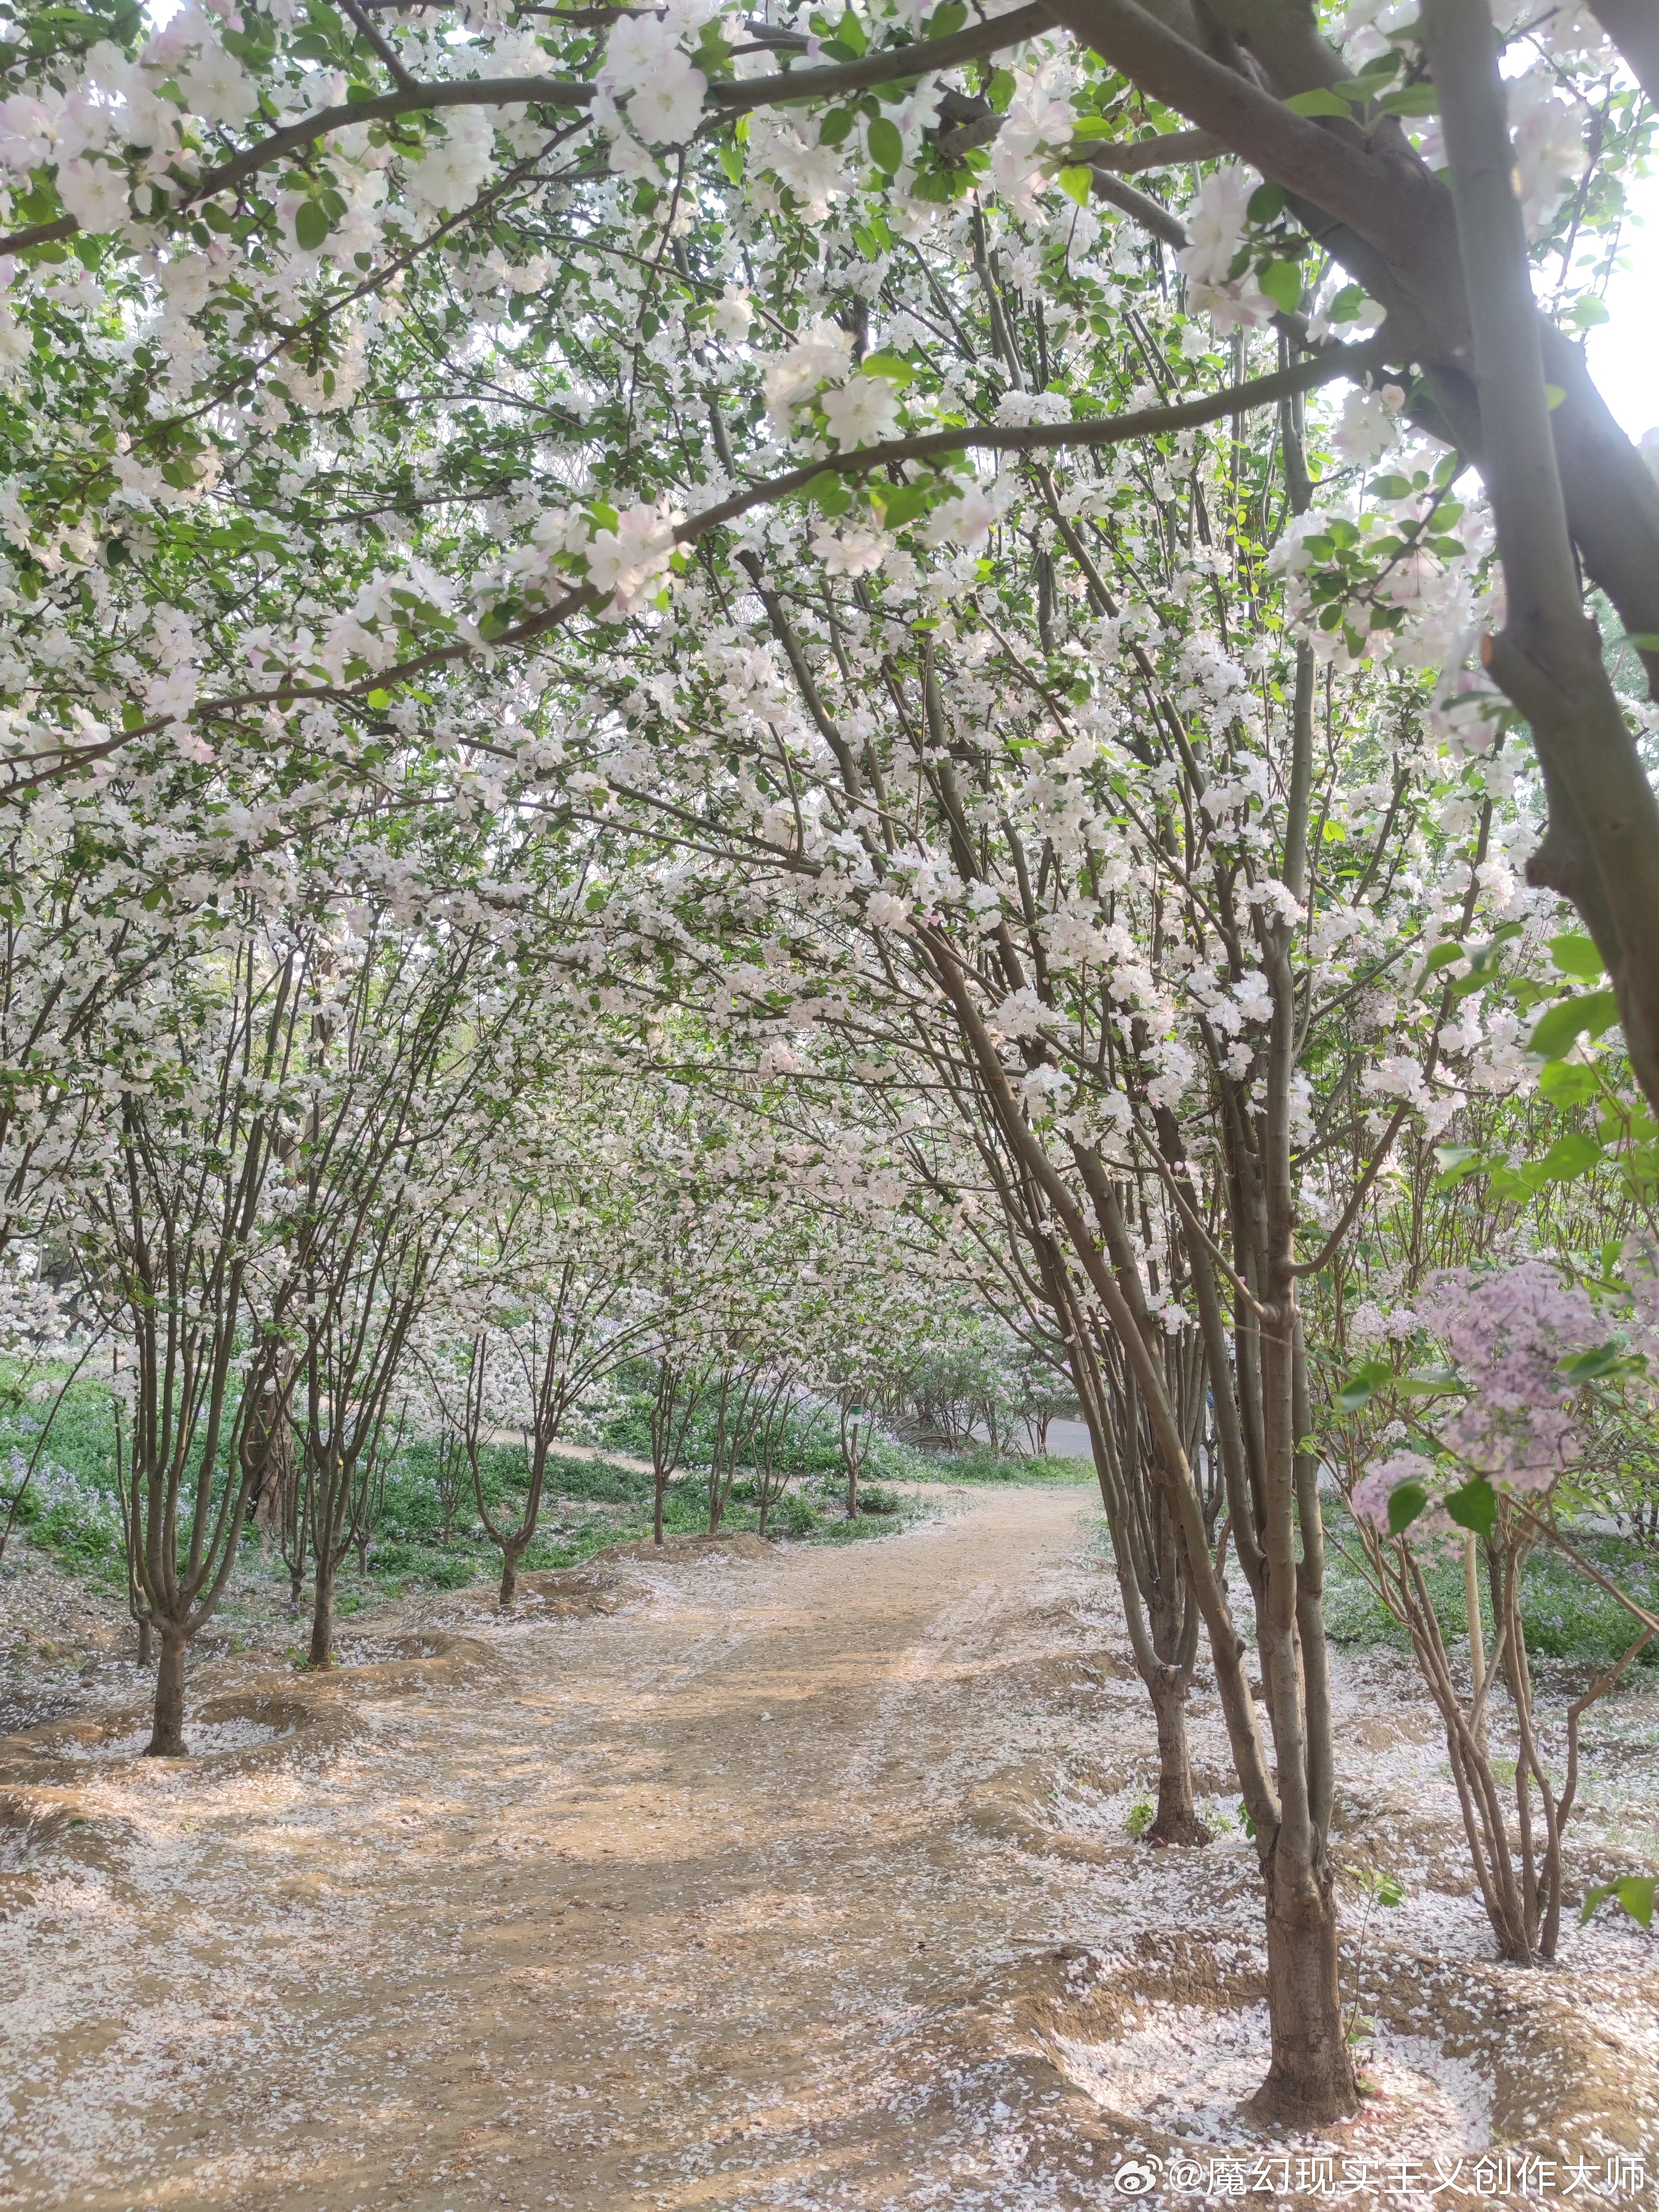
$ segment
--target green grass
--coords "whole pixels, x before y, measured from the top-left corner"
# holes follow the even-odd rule
[[[961,1454],[933,1455],[881,1438],[872,1449],[859,1518],[848,1523],[835,1432],[803,1426],[783,1455],[796,1480],[769,1515],[769,1531],[793,1540],[845,1545],[908,1527],[928,1512],[924,1500],[893,1491],[891,1484],[1050,1487],[1094,1483],[1093,1469],[1084,1460],[1014,1458],[981,1447]],[[31,1544],[112,1595],[125,1589],[114,1483],[116,1437],[108,1390],[85,1378],[71,1385],[52,1421],[36,1478],[18,1518]],[[370,1548],[366,1577],[349,1558],[338,1591],[343,1613],[406,1591],[451,1589],[497,1576],[501,1555],[480,1526],[470,1487],[462,1493],[446,1538],[432,1443],[416,1438],[401,1448],[388,1471],[383,1510]],[[651,1476],[613,1460],[559,1457],[550,1462],[538,1536],[521,1563],[528,1571],[573,1567],[608,1545],[650,1534]],[[1606,1666],[1633,1639],[1630,1618],[1559,1556],[1540,1547],[1527,1565],[1524,1610],[1529,1648],[1537,1656],[1587,1667]],[[1406,1638],[1337,1546],[1352,1537],[1345,1511],[1333,1505],[1326,1617],[1336,1643],[1406,1647]],[[1659,1607],[1659,1561],[1626,1538],[1587,1534],[1583,1547],[1595,1564],[1650,1608]],[[500,1445],[482,1455],[485,1498],[501,1516],[517,1521],[527,1471],[521,1447]],[[690,1470],[671,1482],[664,1507],[667,1534],[701,1534],[708,1522],[707,1475]],[[1467,1631],[1461,1562],[1446,1557],[1429,1565],[1429,1584],[1445,1632],[1460,1638]],[[40,1441],[42,1409],[7,1398],[0,1367],[0,1455],[29,1453]],[[748,1481],[738,1480],[722,1524],[725,1534],[754,1533],[759,1525]],[[278,1583],[250,1534],[240,1580]],[[627,1431],[640,1411],[635,1405],[613,1427]]]
[[[1636,1623],[1559,1553],[1540,1545],[1526,1563],[1522,1587],[1522,1615],[1528,1650],[1533,1655],[1599,1669],[1617,1659],[1635,1638]],[[1337,1644],[1410,1648],[1406,1633],[1389,1616],[1362,1573],[1339,1548],[1358,1552],[1346,1510],[1326,1500],[1324,1510],[1328,1538],[1325,1613],[1328,1634]],[[1650,1610],[1659,1608],[1659,1560],[1629,1539],[1587,1533],[1573,1540],[1599,1569]],[[1437,1554],[1425,1563],[1425,1579],[1443,1632],[1456,1639],[1468,1635],[1468,1620],[1461,1556]],[[1659,1650],[1650,1645],[1643,1663],[1659,1664]],[[1492,1637],[1489,1608],[1483,1607],[1488,1649]]]
[[[891,1474],[912,1481],[1044,1487],[1097,1484],[1097,1474],[1091,1462],[1079,1459],[1056,1457],[1024,1457],[992,1453],[988,1446],[958,1454],[933,1455],[893,1446],[894,1451],[906,1451],[907,1465]]]
[[[362,1574],[354,1552],[342,1565],[336,1601],[343,1615],[410,1590],[451,1589],[498,1577],[501,1555],[481,1524],[469,1477],[445,1528],[435,1445],[415,1438],[400,1447],[387,1468],[382,1505]],[[108,1391],[84,1380],[71,1386],[52,1424],[39,1469],[17,1518],[32,1547],[115,1595],[125,1591],[125,1579],[115,1485],[115,1427]],[[572,1567],[609,1545],[651,1534],[653,1485],[649,1474],[612,1460],[557,1456],[550,1460],[537,1537],[520,1561],[525,1571]],[[819,1450],[796,1452],[795,1481],[769,1514],[769,1533],[796,1540],[842,1544],[891,1532],[926,1516],[926,1507],[872,1480],[861,1486],[860,1516],[848,1523],[838,1448],[832,1432]],[[528,1470],[523,1447],[496,1444],[481,1454],[482,1489],[494,1518],[514,1526],[521,1516]],[[707,1531],[708,1476],[693,1469],[671,1481],[665,1500],[665,1533],[684,1535]],[[249,1531],[230,1599],[231,1610],[261,1590],[286,1588],[285,1571]],[[28,1453],[40,1439],[40,1420],[27,1405],[5,1405],[0,1370],[0,1453]],[[881,1474],[930,1480],[934,1464],[925,1455],[884,1445],[872,1459]],[[732,1489],[721,1533],[754,1533],[760,1525],[750,1482],[740,1478]],[[994,1474],[966,1474],[952,1462],[939,1470],[939,1480],[1012,1479]]]

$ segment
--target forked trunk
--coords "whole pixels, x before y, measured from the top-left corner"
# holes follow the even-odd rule
[[[1310,1877],[1297,1880],[1300,1870],[1273,1865],[1267,1877],[1267,1927],[1272,2058],[1268,2076],[1248,2105],[1255,2118],[1280,2127],[1322,2127],[1349,2118],[1358,2110],[1358,2096],[1352,2056],[1344,2027],[1340,1991],[1338,1923],[1331,1871],[1322,1855]]]
[[[1159,1751],[1159,1774],[1156,1817],[1147,1832],[1149,1838],[1166,1844],[1201,1845],[1212,1841],[1211,1832],[1195,1812],[1185,1722],[1187,1694],[1184,1686],[1158,1686],[1151,1692],[1157,1727]]]
[[[335,1564],[326,1549],[317,1559],[314,1589],[313,1616],[307,1661],[313,1668],[325,1668],[331,1662],[332,1646],[332,1600],[335,1576]]]
[[[161,1634],[152,1735],[144,1755],[153,1757],[181,1757],[187,1754],[183,1737],[185,1666],[187,1644],[183,1632],[164,1626]]]

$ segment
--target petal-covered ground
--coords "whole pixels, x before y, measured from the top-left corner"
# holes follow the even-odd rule
[[[191,1761],[140,1760],[132,1710],[47,1725],[0,1754],[0,2022],[4,2039],[0,2204],[243,2208],[467,2207],[1072,2207],[1121,2201],[1474,2207],[1508,2200],[1651,2206],[1659,2133],[1659,1942],[1619,1918],[1571,1930],[1558,1969],[1528,1976],[1498,1968],[1470,1886],[1442,1751],[1404,1663],[1387,1655],[1342,1660],[1341,1860],[1399,1876],[1407,1901],[1366,1917],[1357,1882],[1345,1971],[1374,2095],[1350,2129],[1290,2144],[1253,2135],[1237,2110],[1265,2067],[1259,1906],[1249,1844],[1234,1826],[1203,1851],[1155,1851],[1128,1838],[1127,1812],[1154,1779],[1150,1708],[1128,1665],[1086,1490],[958,1492],[949,1514],[901,1536],[846,1548],[692,1550],[532,1581],[523,1619],[505,1627],[466,1596],[353,1623],[337,1675],[305,1678],[247,1657],[216,1659],[191,1677]],[[1655,1697],[1638,1690],[1598,1716],[1577,1874],[1653,1861]],[[1213,1814],[1234,1806],[1221,1732],[1198,1697],[1194,1743]]]

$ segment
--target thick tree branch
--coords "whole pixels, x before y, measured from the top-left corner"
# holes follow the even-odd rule
[[[675,536],[685,544],[758,505],[790,496],[826,472],[858,477],[896,462],[931,459],[967,449],[1024,452],[1109,445],[1194,427],[1237,416],[1346,376],[1358,379],[1380,368],[1390,355],[1379,340],[1364,344],[1324,349],[1286,369],[1187,402],[1064,423],[1007,427],[993,425],[954,427],[825,456],[735,493],[726,501],[679,526]]]
[[[852,63],[787,70],[775,76],[715,84],[709,89],[708,104],[723,114],[741,114],[763,106],[836,97],[846,92],[917,78],[927,72],[947,70],[1053,32],[1054,25],[1047,6],[1031,4],[972,25],[944,39],[883,49]]]
[[[1271,375],[1189,402],[1074,423],[1012,427],[954,428],[830,456],[749,486],[676,526],[675,541],[687,545],[756,507],[791,496],[825,472],[860,476],[892,462],[931,458],[969,448],[1021,451],[1051,450],[1070,445],[1106,445],[1231,417],[1346,375],[1359,377],[1379,365],[1383,356],[1372,345],[1331,348]],[[463,640],[432,648],[350,684],[293,683],[201,701],[190,719],[206,720],[270,705],[285,706],[312,699],[347,702],[407,681],[429,669],[500,653],[548,635],[601,603],[602,594],[592,586],[574,584],[558,600],[482,646]],[[9,799],[82,769],[160,730],[170,717],[153,717],[104,741],[0,763],[0,788]]]
[[[1591,0],[1592,10],[1617,47],[1626,63],[1656,106],[1659,106],[1659,9],[1651,0]]]
[[[1156,237],[1179,251],[1188,243],[1186,227],[1158,202],[1109,173],[1091,160],[1091,193],[1115,206]]]
[[[1596,941],[1615,991],[1632,1068],[1650,1100],[1659,1108],[1659,808],[1602,662],[1599,641],[1585,619],[1558,465],[1523,220],[1513,185],[1514,163],[1495,36],[1484,0],[1427,0],[1422,20],[1443,118],[1474,337],[1474,371],[1480,411],[1483,471],[1491,494],[1506,582],[1506,625],[1485,653],[1492,675],[1529,724],[1549,781],[1569,795],[1577,818],[1565,826],[1591,880],[1568,888]]]
[[[597,88],[592,82],[526,76],[421,83],[410,78],[389,48],[386,65],[402,78],[395,90],[371,100],[337,104],[285,126],[194,179],[177,171],[168,212],[211,198],[338,129],[452,107],[534,106],[569,109],[590,106]],[[719,117],[734,117],[767,106],[819,99],[951,69],[1053,30],[1046,8],[1034,4],[969,27],[947,38],[883,50],[854,62],[714,84],[708,94],[708,107]],[[0,238],[0,254],[69,238],[82,228],[76,217],[67,216]]]
[[[1423,364],[1451,435],[1479,464],[1483,449],[1463,276],[1449,196],[1391,125],[1361,139],[1352,125],[1297,117],[1281,99],[1342,73],[1300,0],[1212,0],[1218,14],[1266,72],[1271,91],[1212,58],[1132,0],[1048,0],[1056,17],[1145,89],[1221,139],[1230,149],[1287,187],[1296,216],[1389,312],[1388,329],[1402,358]],[[1566,394],[1553,419],[1571,530],[1591,576],[1608,592],[1630,635],[1659,635],[1659,490],[1589,379],[1582,349],[1539,315],[1547,379]],[[1635,15],[1658,19],[1650,0],[1615,0]],[[1659,696],[1659,653],[1644,654],[1655,696]]]

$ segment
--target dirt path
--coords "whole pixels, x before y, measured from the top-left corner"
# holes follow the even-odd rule
[[[1571,1932],[1560,1974],[1522,1978],[1492,1965],[1435,1737],[1401,1662],[1373,1653],[1336,1668],[1343,1763],[1338,1854],[1405,1874],[1408,1902],[1351,1942],[1344,1971],[1377,2037],[1365,2063],[1379,2092],[1353,2126],[1322,2145],[1265,2147],[1240,2126],[1236,2106],[1265,2071],[1259,1892],[1250,1849],[1235,1829],[1204,1852],[1152,1851],[1128,1839],[1127,1815],[1156,1773],[1147,1700],[1131,1674],[1086,1490],[957,1492],[950,1516],[878,1542],[641,1563],[550,1580],[558,1604],[504,1630],[468,1599],[358,1635],[338,1675],[310,1681],[225,1659],[193,1678],[188,1766],[139,1760],[136,1718],[36,1731],[0,1762],[0,2204],[210,2208],[1078,2208],[1113,2203],[1126,2156],[1158,2180],[1143,2201],[1192,2212],[1226,2198],[1407,2212],[1543,2200],[1479,2162],[1509,2144],[1595,2169],[1597,2205],[1648,2205],[1659,2129],[1659,1988],[1650,1942],[1628,1922]],[[1649,1855],[1656,1698],[1650,1692],[1620,1712],[1588,1771],[1602,1841]],[[1234,1798],[1212,1698],[1194,1718],[1198,1781],[1220,1817]]]
[[[998,2202],[1010,2114],[1033,2100],[1019,2069],[962,2046],[960,1997],[1051,1917],[1042,1865],[1009,1856],[994,1806],[1066,1729],[1086,1638],[1071,1609],[1086,1492],[978,1493],[969,1510],[899,1539],[729,1563],[705,1558],[640,1580],[619,1614],[495,1633],[484,1668],[433,1692],[355,1697],[345,1735],[313,1759],[303,1741],[168,1768],[125,1759],[78,1787],[82,1863],[36,1876],[34,1905],[3,1930],[19,2081],[1,2166],[15,2201],[191,2205],[699,2205]],[[924,2050],[937,2013],[951,2014],[956,2050]],[[1044,2067],[1036,2103],[1079,2102]]]

